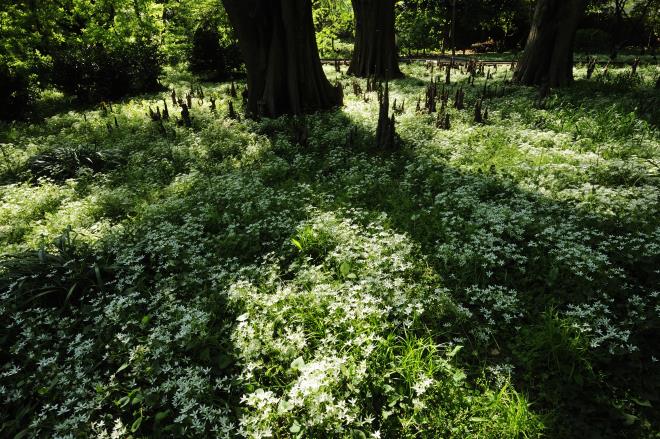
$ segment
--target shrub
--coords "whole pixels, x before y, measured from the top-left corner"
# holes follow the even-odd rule
[[[95,145],[87,144],[74,146],[70,145],[57,147],[53,149],[34,156],[28,162],[27,166],[32,175],[36,177],[47,177],[57,181],[61,181],[78,176],[80,170],[86,168],[90,170],[94,173],[114,168],[121,164],[123,160],[119,155],[108,151],[101,151]]]
[[[53,83],[59,87],[65,92],[75,95],[83,102],[97,102],[104,99],[116,99],[131,94],[155,91],[159,88],[158,80],[161,70],[161,57],[156,44],[144,39],[139,39],[134,42],[115,45],[106,44],[61,46],[53,56],[54,60]]]
[[[34,78],[30,73],[28,69],[22,68],[10,67],[6,61],[0,57],[0,120],[14,120],[23,117],[35,100],[38,92]]]
[[[42,249],[13,255],[0,263],[0,292],[9,294],[6,305],[19,310],[28,307],[66,307],[73,304],[79,304],[86,295],[100,292],[108,282],[113,270],[107,260],[97,257],[88,246],[78,243],[71,229],[67,229],[55,242],[53,251]]]
[[[238,47],[235,43],[222,43],[220,34],[216,26],[210,22],[203,22],[195,31],[193,38],[193,43],[189,61],[189,66],[192,73],[207,75],[208,79],[215,80],[224,80],[230,78],[240,67],[240,61],[241,57]]]

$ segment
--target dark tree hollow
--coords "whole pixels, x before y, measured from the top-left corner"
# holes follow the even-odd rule
[[[313,21],[311,0],[222,0],[225,8],[236,33],[247,70],[247,82],[248,86],[247,109],[248,114],[254,116],[276,117],[287,114],[293,115],[313,112],[332,108],[341,105],[341,92],[329,83],[323,71],[318,52]]]
[[[354,51],[348,73],[358,77],[396,78],[403,76],[399,68],[395,32],[395,0],[352,0],[356,26]]]

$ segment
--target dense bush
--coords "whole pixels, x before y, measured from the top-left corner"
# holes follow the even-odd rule
[[[205,75],[210,79],[215,80],[221,80],[230,78],[240,68],[241,62],[240,63],[241,56],[237,44],[233,43],[221,42],[221,35],[216,26],[210,22],[204,22],[195,30],[189,62],[190,69],[193,73]]]
[[[26,69],[11,69],[0,57],[0,120],[12,120],[24,115],[36,98],[37,92],[34,80]]]
[[[76,44],[63,46],[54,54],[53,82],[64,91],[77,96],[82,102],[95,102],[105,99],[115,99],[131,94],[154,91],[159,88],[158,78],[161,71],[161,61],[159,51],[155,44],[144,39],[115,45],[98,43],[93,45]]]

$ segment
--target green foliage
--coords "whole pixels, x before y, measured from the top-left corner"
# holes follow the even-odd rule
[[[352,6],[350,0],[313,0],[313,16],[316,29],[316,35],[319,51],[322,57],[331,58],[339,57],[346,58],[350,57],[352,50],[352,41],[354,33],[354,19]]]
[[[162,22],[162,32],[161,47],[168,63],[175,64],[189,61],[193,48],[195,31],[200,27],[206,27],[210,30],[217,31],[220,37],[220,47],[229,47],[236,42],[228,18],[220,1],[210,0],[167,0],[160,3]]]
[[[455,41],[458,49],[469,49],[472,44],[494,39],[499,49],[517,49],[526,38],[530,24],[530,2],[526,0],[486,1],[459,1],[456,4]],[[404,0],[397,3],[397,33],[399,45],[404,52],[437,51],[451,51],[451,24],[453,13],[453,1]]]
[[[224,44],[223,46],[221,35],[214,23],[210,22],[202,22],[194,32],[189,64],[191,72],[198,74],[205,74],[210,80],[226,80],[234,77],[238,73],[241,66],[241,55],[236,43]]]
[[[28,70],[18,67],[10,68],[7,61],[0,56],[0,120],[10,120],[16,117],[21,117],[25,115],[35,102],[37,94],[36,85],[33,77]]]
[[[90,247],[76,241],[75,233],[68,229],[52,244],[52,251],[44,246],[38,251],[21,253],[10,256],[0,262],[0,289],[8,296],[3,305],[16,312],[31,307],[54,307],[64,310],[69,306],[80,305],[85,299],[89,300],[112,285],[112,267],[101,257],[96,256]]]
[[[102,43],[81,44],[75,43],[66,44],[58,48],[54,55],[53,67],[52,83],[67,93],[77,96],[83,102],[93,103],[108,99],[116,99],[127,95],[158,90],[159,86],[159,80],[161,66],[157,47],[147,40],[141,39],[135,42],[128,42],[110,46],[106,46]]]
[[[548,379],[565,381],[568,385],[557,383],[554,387],[549,385],[545,391],[550,392],[557,391],[561,392],[567,389],[577,390],[576,386],[580,386],[587,380],[595,378],[589,357],[589,343],[579,328],[579,323],[574,322],[570,319],[559,317],[556,311],[544,313],[539,322],[524,329],[519,336],[519,354],[525,364],[525,370],[529,371],[528,381],[532,383],[537,380],[546,384]],[[561,403],[561,399],[566,398],[566,395],[554,396],[556,404]],[[538,376],[534,371],[543,370],[546,376]]]
[[[39,36],[35,28],[34,18],[30,13],[30,8],[22,1],[17,2],[3,2],[0,6],[0,121],[26,117],[38,95],[38,81],[48,60],[39,50]]]
[[[65,146],[57,147],[32,157],[28,160],[27,167],[28,171],[36,178],[44,177],[60,182],[70,178],[74,178],[79,176],[84,172],[96,173],[111,169],[120,165],[124,160],[116,152],[110,151],[101,151],[97,146],[86,144],[74,146]]]
[[[429,2],[421,0],[398,2],[397,7],[396,27],[399,46],[405,51],[419,52],[423,50],[436,51],[447,46],[447,31],[450,25],[451,16],[441,2]]]
[[[374,93],[368,102],[347,92],[345,109],[303,117],[237,121],[224,118],[230,100],[240,112],[241,102],[228,95],[229,84],[193,83],[218,100],[216,111],[194,99],[192,128],[176,125],[177,110],[170,106],[170,120],[154,123],[147,113],[170,97],[166,92],[128,99],[110,108],[58,113],[40,123],[18,123],[1,127],[2,157],[7,157],[0,194],[0,251],[2,258],[0,321],[5,329],[0,356],[0,425],[3,435],[53,436],[230,437],[429,437],[521,438],[586,436],[652,438],[658,429],[658,264],[658,140],[656,108],[639,105],[653,96],[655,66],[643,65],[631,86],[613,88],[597,76],[586,81],[584,67],[577,68],[575,87],[551,92],[541,109],[535,106],[537,90],[511,86],[507,69],[491,70],[487,123],[475,125],[472,112],[448,108],[453,128],[436,130],[435,116],[414,112],[414,103],[431,75],[422,65],[404,65],[406,79],[390,82],[390,93],[407,108],[397,119],[402,151],[385,153],[373,151],[377,106]],[[182,68],[167,68],[163,81],[175,90],[188,90],[196,78]],[[457,69],[451,81],[463,85],[468,109],[482,93],[485,77],[478,76],[474,88]],[[45,246],[41,263],[39,250],[69,228],[70,246]],[[49,178],[36,178],[27,170],[38,155]],[[349,87],[352,80],[327,68],[327,75]],[[48,285],[55,291],[29,302]],[[610,67],[612,78],[631,69]],[[101,269],[102,289],[94,267]]]
[[[130,94],[157,90],[161,66],[159,50],[156,39],[158,29],[156,11],[150,1],[142,0],[134,2],[130,7],[123,2],[117,0],[99,3],[82,1],[73,1],[71,13],[63,13],[62,20],[66,23],[55,29],[49,44],[49,51],[53,59],[52,83],[66,92],[76,96],[83,102],[97,102],[104,99],[114,99]]]

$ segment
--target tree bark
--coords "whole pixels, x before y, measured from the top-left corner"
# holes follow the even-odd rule
[[[624,14],[627,0],[614,0],[615,9],[614,24],[614,28],[612,34],[612,38],[611,51],[610,58],[613,60],[617,58],[619,50],[622,44],[622,32],[624,24]]]
[[[238,37],[240,47],[247,69],[248,96],[247,103],[247,114],[253,116],[276,117],[287,114],[302,114],[331,108],[341,105],[342,95],[340,91],[329,83],[322,69],[317,46],[313,21],[311,0],[223,0],[226,11]]]
[[[395,78],[403,76],[399,68],[395,32],[395,25],[394,0],[352,0],[355,17],[356,30],[354,51],[348,73],[360,77],[368,77],[373,76],[385,79]]]
[[[524,52],[515,73],[515,78],[518,83],[526,85],[547,85],[551,87],[558,87],[569,85],[573,80],[573,48],[577,26],[584,9],[584,0],[538,0],[533,19],[532,26]]]

